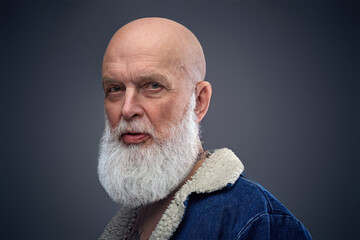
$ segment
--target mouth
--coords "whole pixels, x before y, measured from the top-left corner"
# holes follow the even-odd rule
[[[126,132],[122,134],[121,135],[121,139],[124,143],[129,144],[138,144],[143,142],[147,140],[150,136],[150,135],[146,133],[134,132]]]

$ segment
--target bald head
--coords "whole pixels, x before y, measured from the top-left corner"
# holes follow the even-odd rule
[[[162,125],[178,122],[183,118],[191,97],[195,95],[196,105],[194,110],[197,116],[197,120],[199,123],[206,113],[211,97],[211,85],[204,80],[205,74],[205,61],[202,48],[195,35],[185,27],[173,21],[162,18],[143,18],[129,23],[118,30],[111,39],[104,56],[102,68],[103,86],[105,94],[105,109],[112,127],[116,126],[122,117],[128,120],[147,116],[153,124],[163,122]],[[162,116],[161,120],[157,117],[151,116]]]
[[[179,77],[188,79],[192,85],[204,80],[205,76],[205,60],[202,48],[198,40],[192,32],[182,25],[169,19],[159,18],[142,18],[128,23],[117,31],[112,38],[106,50],[104,57],[104,63],[118,59],[136,58],[136,56],[144,55],[155,56],[166,66],[173,69],[177,73]]]

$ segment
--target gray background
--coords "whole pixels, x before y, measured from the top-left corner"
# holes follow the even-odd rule
[[[111,36],[120,26],[139,17],[158,16],[171,18],[190,28],[198,37],[203,46],[207,60],[207,80],[213,84],[213,96],[210,109],[202,125],[205,149],[230,147],[244,163],[247,175],[267,188],[303,222],[315,239],[359,239],[359,159],[359,79],[360,1],[250,1],[41,1],[28,3],[12,2],[1,3],[1,50],[2,54],[1,105],[3,112],[1,119],[1,239],[96,239],[118,208],[108,197],[98,182],[96,173],[98,141],[103,129],[103,94],[101,86],[101,64],[103,52]]]

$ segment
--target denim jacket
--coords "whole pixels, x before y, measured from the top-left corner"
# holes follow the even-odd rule
[[[258,184],[245,178],[242,174],[244,167],[240,161],[231,150],[225,148],[214,151],[196,172],[192,178],[183,185],[167,208],[151,235],[149,239],[295,239],[311,239],[310,234],[301,222],[294,217],[275,197]],[[105,229],[100,239],[126,239],[134,222],[139,209],[131,209],[122,207]]]

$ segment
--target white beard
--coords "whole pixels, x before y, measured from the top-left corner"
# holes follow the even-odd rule
[[[113,201],[129,207],[139,207],[163,199],[176,189],[189,173],[196,161],[201,147],[201,142],[199,136],[199,127],[196,121],[196,115],[194,111],[195,105],[195,94],[191,98],[186,112],[180,123],[168,126],[166,130],[169,134],[169,137],[161,139],[148,119],[146,118],[128,121],[121,120],[117,128],[112,131],[107,118],[103,135],[100,142],[100,146],[98,168],[98,174],[100,182]],[[137,144],[127,145],[120,141],[120,136],[125,130],[129,128],[137,132],[148,132],[152,137],[152,141],[147,147],[143,144]]]

